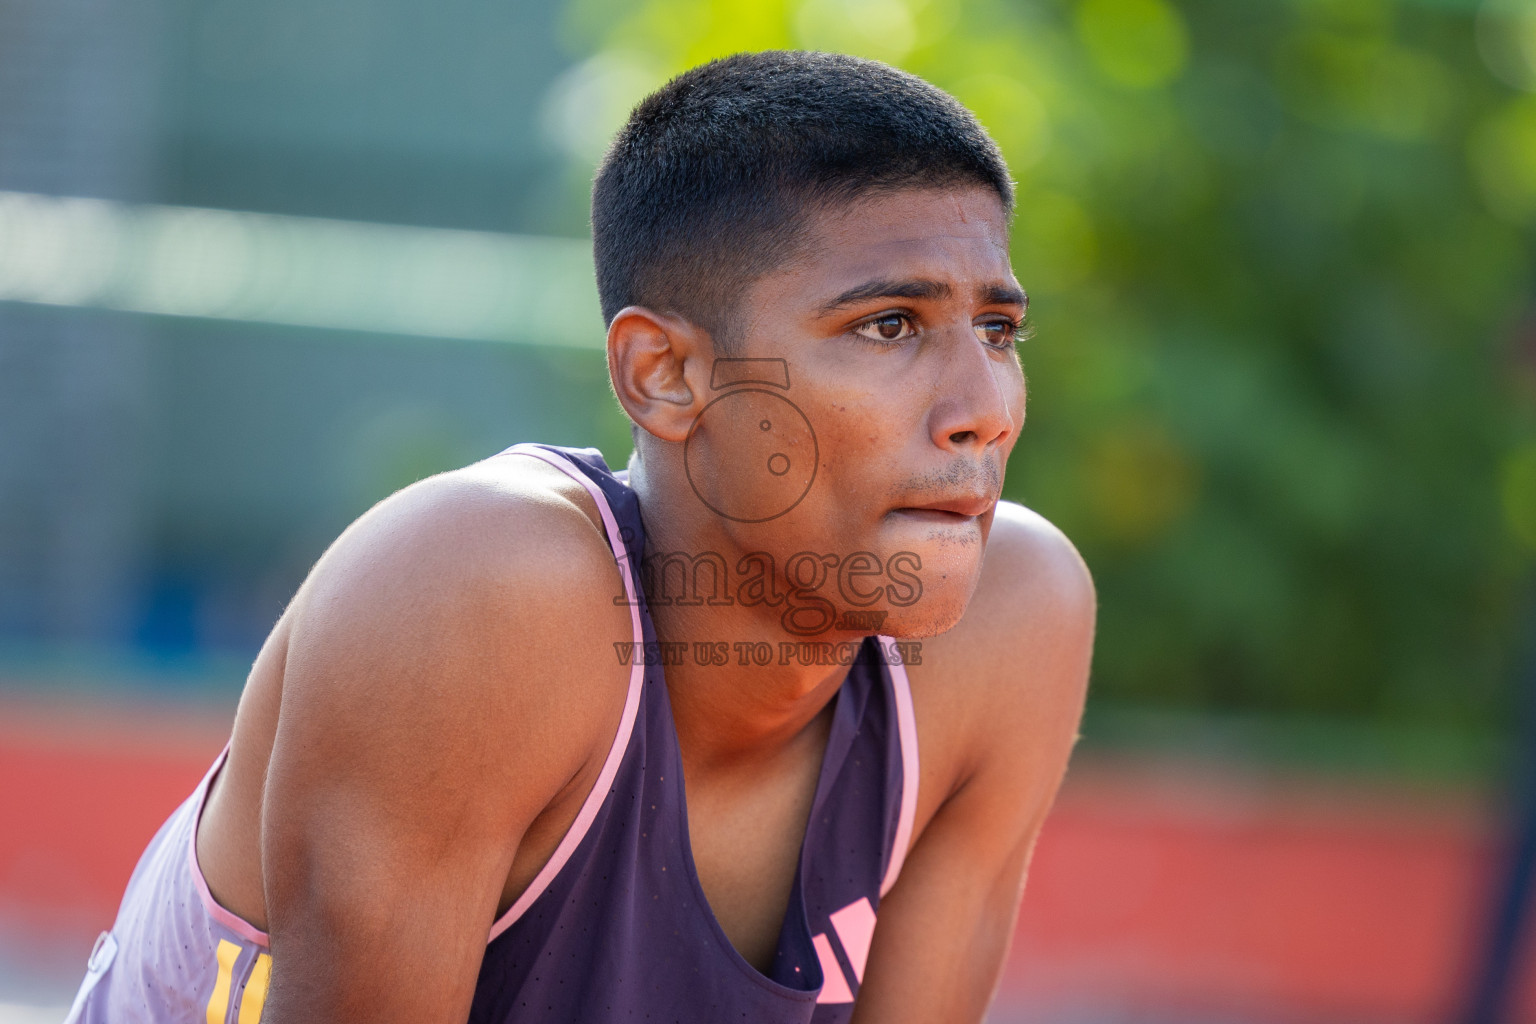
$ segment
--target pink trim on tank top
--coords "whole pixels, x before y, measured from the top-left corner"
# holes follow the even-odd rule
[[[195,792],[193,820],[188,847],[188,862],[191,875],[206,912],[216,922],[233,932],[244,940],[266,948],[270,946],[268,934],[222,906],[213,897],[198,861],[196,845],[198,831],[207,796],[214,778],[226,762],[230,749],[228,741]]]
[[[920,767],[915,716],[909,680],[904,663],[887,661],[887,667],[891,678],[903,764],[902,795],[897,829],[886,873],[879,890],[882,898],[896,882],[907,855],[914,827]],[[889,650],[894,643],[892,638],[882,636],[877,638],[882,650]]]
[[[613,782],[629,742],[637,716],[644,678],[644,658],[636,658],[619,728],[600,773],[573,823],[551,857],[527,888],[492,926],[488,941],[493,940],[511,926],[550,885],[590,829]],[[600,489],[583,473],[563,457],[533,445],[515,445],[500,454],[522,454],[537,458],[564,472],[583,486],[596,503],[620,568],[631,617],[636,651],[644,647],[644,635],[627,552],[610,505]]]

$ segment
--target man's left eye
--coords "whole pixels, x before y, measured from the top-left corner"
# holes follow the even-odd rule
[[[870,340],[886,342],[900,341],[915,334],[915,330],[909,317],[902,314],[890,314],[867,321],[855,328],[855,333]]]
[[[1001,348],[1011,344],[1017,339],[1018,331],[1018,325],[1011,321],[1000,320],[983,322],[975,325],[974,329],[979,339],[985,344]]]

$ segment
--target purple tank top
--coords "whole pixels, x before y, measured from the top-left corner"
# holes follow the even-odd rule
[[[732,946],[707,905],[692,860],[679,751],[660,659],[635,656],[619,730],[593,789],[549,862],[491,930],[469,1017],[476,1024],[628,1021],[777,1024],[846,1022],[864,972],[881,898],[895,881],[911,839],[918,777],[915,723],[907,678],[887,637],[863,642],[834,701],[833,719],[774,961],[766,975],[747,963]],[[258,1024],[271,975],[267,936],[214,902],[198,865],[193,840],[207,788],[224,760],[222,754],[200,786],[163,826],[135,869],[114,927],[99,940],[67,1024],[132,1021]],[[596,502],[626,585],[637,652],[656,642],[638,569],[645,536],[636,495],[595,450],[520,444],[506,451],[540,458],[580,481]]]

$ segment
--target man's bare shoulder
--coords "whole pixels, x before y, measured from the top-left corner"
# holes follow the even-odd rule
[[[375,947],[397,931],[402,912],[414,913],[433,940],[423,949],[476,949],[515,880],[530,880],[553,849],[534,825],[548,813],[569,824],[619,730],[629,672],[613,656],[612,641],[631,639],[630,609],[613,601],[622,580],[592,500],[580,485],[535,459],[508,455],[421,481],[382,501],[352,524],[320,559],[285,614],[271,680],[281,682],[274,722],[238,731],[230,765],[247,764],[239,821],[259,822],[259,840],[246,836],[246,860],[230,855],[228,876],[260,877],[246,899],[262,913],[276,949],[310,940],[311,957]],[[266,759],[238,761],[241,750],[265,750]],[[474,958],[455,984],[472,986]]]
[[[1037,649],[1043,639],[1071,645],[1089,641],[1096,608],[1096,596],[1090,572],[1075,546],[1059,528],[1035,511],[1014,502],[998,502],[976,593],[957,628],[959,638],[990,637],[994,643],[977,645],[998,651],[994,666],[1006,674],[1008,657],[1000,652],[1009,647],[1009,640]]]
[[[937,754],[949,753],[954,785],[994,750],[1046,753],[1071,745],[1084,699],[1096,612],[1096,596],[1091,576],[1081,556],[1065,534],[1041,515],[1017,503],[998,502],[976,591],[959,623],[943,635],[922,642],[921,663],[910,670],[920,714],[925,703],[930,709],[932,744]]]
[[[289,633],[283,676],[283,714],[294,708],[305,720],[284,723],[292,735],[321,735],[344,727],[350,742],[385,747],[399,755],[447,767],[459,764],[465,773],[527,768],[485,751],[517,749],[548,767],[549,782],[562,781],[612,738],[628,675],[614,658],[612,643],[632,639],[628,609],[613,602],[623,583],[591,498],[579,484],[539,460],[509,454],[413,484],[376,505],[345,531],[315,566],[287,613]]]
[[[324,554],[295,598],[296,626],[332,617],[419,615],[439,612],[464,613],[496,635],[528,633],[530,613],[544,621],[541,606],[561,611],[574,603],[590,611],[594,605],[610,605],[622,581],[593,500],[579,483],[546,462],[507,454],[425,479],[384,499],[355,521]]]

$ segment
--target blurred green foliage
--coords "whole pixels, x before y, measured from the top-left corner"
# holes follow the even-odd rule
[[[890,61],[949,90],[970,106],[1002,145],[1020,185],[1013,254],[1038,330],[1022,351],[1032,393],[1027,426],[1011,464],[1006,494],[1052,517],[1078,544],[1096,574],[1102,605],[1095,694],[1154,705],[1496,728],[1505,713],[1536,535],[1536,384],[1528,310],[1536,197],[1536,50],[1536,4],[1502,7],[1444,0],[1089,0],[1000,3],[994,0],[571,0],[567,41],[588,59],[572,80],[590,83],[575,161],[589,161],[642,91],[687,67],[730,52],[782,47],[839,50]]]

